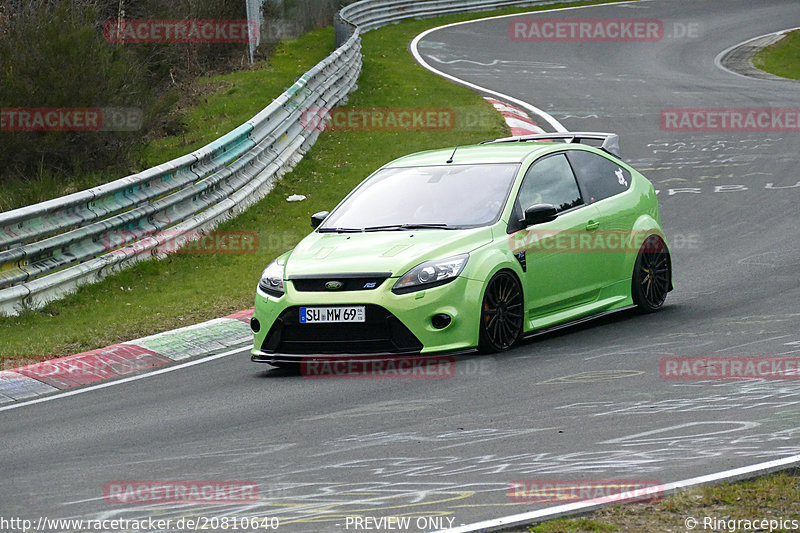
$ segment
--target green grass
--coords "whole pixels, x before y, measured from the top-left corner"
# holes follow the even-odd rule
[[[175,254],[165,260],[144,262],[38,310],[15,317],[0,318],[0,356],[23,357],[46,357],[72,354],[222,316],[252,306],[259,275],[272,258],[293,247],[310,230],[309,215],[314,212],[331,208],[365,176],[390,160],[415,151],[466,144],[509,134],[502,117],[475,92],[440,78],[417,65],[407,48],[409,42],[423,30],[446,23],[530,10],[526,8],[405,22],[367,33],[363,38],[364,65],[358,88],[350,97],[348,107],[450,108],[462,117],[466,115],[478,126],[445,131],[357,132],[337,131],[324,133],[294,171],[284,176],[268,196],[239,217],[220,226],[225,231],[256,231],[260,238],[256,253],[244,255],[199,255]],[[282,67],[274,80],[269,72],[239,72],[206,80],[221,90],[204,98],[189,115],[189,134],[154,142],[146,157],[154,164],[185,153],[221,135],[251,117],[290,85],[285,74],[289,69],[299,76],[333,45],[331,28],[307,35],[285,46],[285,55],[278,54],[271,59],[272,68]],[[286,197],[294,193],[307,195],[307,201],[287,204]]]
[[[295,82],[297,78],[331,53],[335,48],[335,36],[332,28],[325,28],[304,35],[298,39],[282,42],[271,54],[268,62],[260,62],[254,69],[237,72],[232,74],[218,75],[201,79],[197,105],[185,114],[185,134],[174,137],[167,137],[151,141],[143,151],[143,158],[147,166],[153,166],[188,153],[209,143],[241,125],[267,106]]]
[[[694,531],[734,531],[728,525],[728,529],[703,527],[704,516],[721,520],[742,520],[769,519],[800,520],[800,480],[796,470],[773,474],[742,482],[700,487],[686,490],[655,502],[611,506],[578,518],[565,518],[510,530],[516,533],[581,533],[610,531],[621,532],[636,532],[689,531],[685,526],[687,518],[698,520]],[[747,529],[741,524],[735,531],[763,531],[758,527]],[[774,531],[788,531],[785,529],[774,529]]]
[[[32,177],[25,177],[16,175],[12,177],[4,177],[2,183],[2,193],[0,197],[0,212],[8,211],[47,200],[56,197],[63,196],[93,187],[113,180],[117,177],[109,179],[108,175],[98,172],[82,174],[67,179],[62,175],[46,171],[40,167],[36,175]]]
[[[787,34],[785,37],[776,43],[761,50],[753,58],[754,66],[760,69],[785,78],[800,80],[800,29]]]
[[[528,529],[532,533],[561,533],[584,532],[609,532],[618,531],[618,528],[612,525],[584,518],[578,518],[574,519],[563,519],[545,523]]]

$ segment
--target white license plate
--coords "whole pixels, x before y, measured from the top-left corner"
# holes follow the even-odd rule
[[[300,324],[325,323],[358,323],[365,322],[365,306],[353,306],[349,307],[300,307]]]

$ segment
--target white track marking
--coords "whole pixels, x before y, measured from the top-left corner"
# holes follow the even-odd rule
[[[611,496],[567,504],[559,505],[538,510],[465,525],[435,533],[468,533],[478,531],[484,531],[519,524],[524,524],[552,519],[567,515],[594,510],[610,504],[621,503],[627,500],[621,498],[615,499]],[[653,496],[660,496],[698,485],[749,477],[783,469],[791,465],[800,463],[800,454],[784,458],[733,469],[643,489],[640,492]]]
[[[184,363],[159,369],[154,371],[117,380],[109,381],[78,389],[43,397],[6,406],[0,408],[0,412],[50,401],[66,397],[85,393],[104,388],[120,385],[126,383],[143,379],[193,366],[249,350],[248,346],[231,350],[212,356],[197,359]]]
[[[490,17],[450,24],[430,29],[417,36],[410,44],[410,51],[418,63],[425,68],[440,76],[483,93],[495,96],[520,106],[541,117],[549,123],[557,133],[569,131],[553,117],[544,111],[524,101],[496,91],[471,83],[452,75],[443,72],[430,65],[422,56],[418,49],[419,42],[431,33],[442,29],[489,20],[522,16],[528,14],[534,14],[581,9],[612,5],[617,6],[633,3],[637,3],[643,0],[633,0],[629,2],[620,2],[608,4],[598,4],[590,6],[582,6],[534,11],[509,15]]]

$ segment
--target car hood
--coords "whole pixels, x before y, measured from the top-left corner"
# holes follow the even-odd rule
[[[313,233],[304,238],[291,253],[285,265],[285,277],[331,274],[389,273],[393,276],[400,276],[416,265],[428,260],[444,258],[463,253],[468,253],[492,241],[492,231],[489,227],[461,230],[440,230],[434,229],[369,232],[363,233]]]

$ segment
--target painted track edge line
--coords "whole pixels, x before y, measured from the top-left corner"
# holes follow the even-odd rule
[[[491,531],[508,527],[543,521],[539,519],[553,519],[568,515],[580,514],[596,510],[605,506],[629,501],[636,498],[625,498],[613,499],[608,496],[585,501],[559,505],[526,513],[522,513],[465,525],[445,530],[441,530],[434,533],[469,533],[479,531]],[[754,473],[761,475],[784,469],[791,465],[800,464],[800,455],[792,456],[696,477],[643,489],[648,495],[661,496],[669,494],[681,489],[722,481],[732,481],[752,477]]]
[[[738,43],[725,49],[715,56],[714,63],[717,68],[731,74],[744,78],[752,80],[760,79],[761,78],[756,78],[739,73],[725,67],[722,63],[723,58],[729,53],[735,49],[757,40],[768,36],[786,34],[796,30],[800,30],[800,26],[799,27],[791,28],[768,33],[754,37]],[[776,81],[774,80],[761,80],[764,81]]]
[[[417,50],[418,41],[428,33],[447,26],[443,26],[439,28],[434,28],[421,34],[414,39],[411,44],[411,51],[418,63],[422,66],[435,74],[480,92],[497,97],[518,105],[545,119],[556,132],[565,132],[568,130],[554,118],[544,111],[528,103],[500,92],[488,89],[483,87],[466,81],[438,70],[433,67],[423,59]]]
[[[548,113],[524,101],[497,91],[491,90],[436,69],[423,59],[418,49],[419,42],[429,34],[435,31],[456,26],[490,20],[520,16],[530,13],[534,14],[568,10],[581,9],[609,5],[621,5],[638,2],[643,0],[631,0],[626,2],[614,2],[606,4],[599,4],[533,11],[526,13],[520,13],[488,17],[449,24],[429,29],[415,37],[410,44],[410,50],[416,61],[423,67],[437,75],[480,92],[498,97],[523,107],[546,120],[556,132],[565,132],[569,131],[563,125]]]
[[[106,381],[93,385],[71,390],[66,390],[62,392],[34,399],[0,407],[0,412],[50,401],[79,394],[143,379],[188,367],[193,366],[238,353],[249,350],[251,343],[214,355],[201,357],[186,362],[123,378]]]

